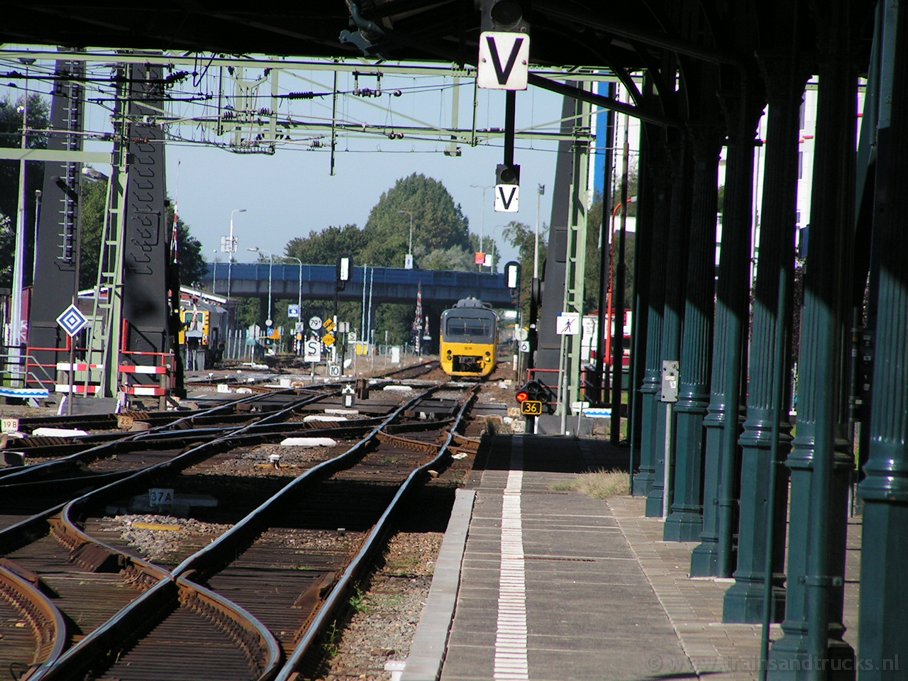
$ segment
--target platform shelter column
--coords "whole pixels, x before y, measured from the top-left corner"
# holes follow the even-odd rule
[[[753,192],[755,131],[763,106],[762,91],[757,74],[741,73],[734,79],[730,88],[721,92],[720,97],[728,128],[725,193],[722,214],[722,244],[718,276],[709,405],[704,420],[706,445],[703,500],[703,524],[699,545],[691,552],[691,576],[719,576],[719,550],[731,552],[732,534],[720,535],[720,517],[730,529],[737,517],[737,482],[739,470],[738,444],[741,371],[749,312],[748,306],[750,286],[749,263],[753,217]],[[724,577],[731,576],[731,568],[727,567]]]
[[[794,228],[795,224],[800,103],[806,77],[799,72],[794,55],[781,53],[762,57],[761,65],[769,103],[759,244],[760,257],[756,280],[748,374],[746,419],[741,440],[741,469],[737,567],[734,572],[735,583],[725,594],[723,619],[728,622],[761,622],[762,616],[767,527],[766,504],[775,503],[776,528],[773,555],[772,619],[781,619],[784,603],[783,577],[787,478],[781,461],[788,452],[789,440],[785,407],[773,411],[773,374],[777,361],[784,361],[787,369],[781,373],[787,377],[788,353],[774,350],[778,324],[785,325],[785,338],[791,325],[787,301],[791,295],[784,292],[780,309],[780,285],[789,290],[794,259]],[[777,482],[773,499],[769,498],[770,459],[777,450]],[[726,552],[720,554],[719,575],[726,574],[730,555]],[[773,420],[777,420],[780,439],[773,450]],[[734,532],[727,522],[720,526],[720,533],[729,537]]]

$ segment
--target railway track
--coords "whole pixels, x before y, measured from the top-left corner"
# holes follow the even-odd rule
[[[239,399],[227,404],[188,414],[139,432],[113,432],[84,438],[60,437],[25,438],[16,443],[25,460],[40,461],[32,465],[0,469],[0,530],[20,523],[35,524],[59,510],[59,504],[75,496],[134,476],[151,477],[190,465],[193,461],[244,444],[268,440],[294,433],[313,430],[314,424],[295,420],[300,411],[333,396],[337,391],[333,390],[321,393],[296,394],[288,391]],[[11,533],[0,533],[1,542]],[[369,426],[367,422],[359,425],[360,430]],[[46,460],[56,452],[57,458]]]
[[[251,455],[257,445],[274,441],[275,434],[263,420],[277,420],[276,413],[238,428],[228,428],[223,437],[232,447],[202,454],[216,444],[194,444],[166,462],[153,464],[82,495],[58,509],[48,509],[0,532],[0,604],[18,615],[31,635],[31,648],[20,631],[14,646],[4,646],[0,658],[19,678],[70,679],[294,678],[384,538],[402,499],[458,448],[471,448],[476,444],[455,432],[475,391],[454,393],[432,388],[400,405],[384,418],[308,429],[307,435],[346,437],[366,433],[352,445],[339,444],[293,463],[293,447],[287,447],[282,462],[257,456],[255,466],[269,474],[249,480],[223,475],[225,457]],[[154,480],[157,485],[172,485],[204,502],[206,483],[220,489],[216,511],[202,504],[189,515],[206,533],[182,536],[177,548],[163,556],[145,556],[118,533],[113,519]],[[161,531],[180,531],[182,522],[154,513],[139,524]]]

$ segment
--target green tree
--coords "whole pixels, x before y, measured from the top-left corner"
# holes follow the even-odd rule
[[[587,215],[587,252],[584,285],[585,292],[584,297],[586,310],[597,308],[599,304],[599,278],[601,266],[600,254],[603,248],[608,246],[608,236],[614,228],[613,238],[614,244],[609,250],[609,255],[604,264],[612,269],[606,284],[606,292],[614,275],[614,267],[617,262],[616,250],[618,242],[618,230],[620,226],[620,217],[609,217],[606,226],[605,246],[600,241],[600,228],[602,223],[604,206],[601,193],[596,195]],[[634,232],[626,232],[624,257],[625,261],[625,285],[624,289],[625,305],[631,307],[633,299],[634,273],[633,269],[634,249]],[[610,264],[610,259],[616,261]],[[634,205],[629,203],[629,208]]]
[[[12,280],[13,258],[15,250],[15,234],[20,190],[19,185],[19,161],[3,160],[0,164],[0,219],[8,217],[8,223],[0,223],[0,286],[10,287]],[[27,127],[29,131],[27,146],[32,149],[43,149],[47,147],[47,136],[49,109],[47,100],[37,93],[28,96]],[[25,100],[21,97],[13,103],[8,98],[0,101],[0,147],[17,147],[21,146],[22,124],[22,112],[20,108]],[[43,189],[44,164],[37,162],[26,163],[26,211],[25,220],[27,227],[34,224],[36,204],[35,190]],[[29,239],[25,239],[29,247],[25,256],[30,263],[32,247]],[[27,235],[33,233],[29,228]]]
[[[106,207],[107,189],[107,182],[82,182],[81,189],[81,201],[80,226],[81,230],[79,284],[80,288],[90,288],[96,284],[100,252],[101,234],[103,226]]]
[[[419,265],[422,269],[431,270],[439,270],[470,271],[475,269],[474,258],[472,253],[460,247],[455,246],[445,249],[435,249],[419,260]]]
[[[181,285],[193,286],[197,288],[207,272],[207,265],[202,254],[202,244],[191,234],[188,226],[179,218],[178,223],[179,253],[180,273]]]
[[[100,254],[101,237],[106,209],[107,193],[107,182],[82,182],[80,199],[82,208],[80,219],[81,225],[81,241],[79,286],[83,288],[93,287],[97,282],[98,265]],[[196,286],[208,270],[202,253],[202,244],[191,235],[190,228],[182,219],[178,219],[180,278],[181,285]],[[165,229],[169,231],[172,227],[174,216],[174,206],[168,200],[165,212]]]
[[[299,258],[303,263],[312,264],[334,264],[339,256],[350,256],[355,263],[361,262],[361,255],[366,243],[366,234],[354,224],[348,224],[342,227],[330,226],[320,232],[311,231],[306,238],[297,237],[291,240],[285,247],[285,255]]]
[[[434,250],[459,247],[465,250],[470,249],[468,222],[461,209],[441,182],[415,173],[405,178],[399,179],[392,188],[383,194],[371,211],[365,227],[366,244],[361,254],[362,262],[378,266],[401,266],[408,248],[412,215],[413,249],[416,264],[420,265],[420,259]]]

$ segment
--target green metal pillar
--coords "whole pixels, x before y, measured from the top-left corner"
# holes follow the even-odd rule
[[[681,342],[681,367],[678,401],[675,406],[677,433],[675,448],[675,468],[672,484],[671,511],[664,525],[663,536],[666,541],[696,541],[702,529],[702,483],[704,450],[703,425],[709,399],[710,344],[713,312],[719,156],[725,131],[713,114],[695,125],[688,126],[693,158],[692,189],[683,326]],[[707,76],[716,72],[710,67],[705,67],[700,74],[707,82],[699,84],[713,96],[716,83]],[[708,106],[701,107],[701,111],[715,111],[714,101]]]
[[[704,422],[706,443],[704,486],[703,526],[699,544],[691,554],[690,576],[731,576],[731,569],[724,575],[719,573],[720,531],[720,514],[736,520],[737,500],[738,447],[741,368],[743,360],[744,332],[747,326],[750,283],[748,263],[751,243],[755,128],[762,111],[762,91],[758,92],[757,74],[740,74],[736,89],[722,92],[720,99],[728,125],[725,197],[722,215],[722,245],[718,278],[713,348],[710,401]],[[733,535],[729,532],[720,536],[723,549],[731,554]],[[727,529],[732,529],[734,523],[726,522]]]
[[[780,278],[790,281],[794,258],[794,228],[795,224],[800,103],[806,76],[799,73],[794,55],[783,53],[761,59],[769,107],[759,248],[748,374],[747,407],[743,434],[740,439],[741,465],[737,567],[734,571],[735,582],[725,594],[723,621],[758,623],[762,620],[766,551],[772,550],[773,562],[771,619],[780,621],[784,605],[783,573],[787,490],[787,478],[781,464],[777,464],[775,496],[769,499],[769,486],[773,420],[779,420],[780,460],[787,452],[789,440],[786,409],[773,413],[772,403],[773,351],[777,324],[790,325],[791,321],[785,311],[777,309]],[[769,503],[775,504],[776,527],[773,547],[767,547],[766,509]],[[732,569],[730,540],[719,551],[719,575],[726,574]],[[720,537],[731,537],[731,508],[720,508]]]
[[[566,257],[564,269],[563,312],[584,314],[584,279],[586,256],[586,241],[589,168],[589,127],[591,106],[586,102],[576,101],[575,139],[572,151],[572,177],[570,186]],[[563,426],[571,404],[579,399],[581,360],[581,333],[561,337],[561,354],[559,360],[560,376],[558,412],[561,416]]]
[[[823,678],[843,681],[854,678],[853,651],[842,639],[843,588],[850,474],[854,464],[846,438],[845,344],[847,315],[845,311],[850,305],[851,238],[853,219],[856,77],[849,50],[849,0],[829,0],[823,4],[823,14],[817,23],[820,55],[816,142],[812,190],[810,250],[807,261],[800,341],[797,416],[797,431],[788,465],[791,470],[791,507],[786,610],[782,637],[770,651],[770,678],[776,681]],[[826,669],[822,677],[817,676],[817,667]]]
[[[652,247],[652,256],[648,263],[648,297],[645,313],[647,317],[644,378],[639,391],[641,395],[641,410],[640,465],[638,474],[634,478],[633,495],[647,496],[653,484],[656,448],[662,444],[658,437],[656,424],[658,408],[657,400],[661,378],[661,350],[664,303],[664,268],[662,260],[665,256],[665,249]],[[644,194],[644,199],[649,198],[651,205],[647,210],[651,216],[649,241],[654,245],[664,243],[667,228],[671,188],[669,162],[664,150],[664,132],[648,126],[647,133],[642,136],[642,145],[646,145],[646,156],[647,162],[645,176],[653,187]],[[640,346],[635,338],[635,348]]]
[[[861,681],[895,681],[904,679],[908,665],[908,593],[905,564],[908,541],[908,321],[908,270],[905,259],[908,248],[908,192],[903,188],[908,160],[908,94],[904,85],[908,80],[908,11],[902,3],[881,3],[881,13],[876,40],[881,46],[880,120],[863,122],[877,125],[877,155],[873,237],[878,258],[878,294],[870,303],[875,307],[876,331],[872,388],[873,413],[870,425],[870,453],[860,491],[864,503],[859,624]]]
[[[664,268],[665,274],[663,321],[659,367],[659,379],[661,384],[661,367],[664,360],[679,360],[683,306],[684,282],[687,248],[687,233],[689,229],[689,210],[691,190],[690,154],[687,142],[679,131],[669,131],[669,150],[672,160],[672,184],[670,217],[667,231]],[[654,447],[654,479],[646,499],[645,512],[646,517],[661,517],[663,513],[663,504],[665,465],[665,436],[667,424],[666,410],[660,402],[656,407]]]
[[[631,389],[629,400],[630,414],[629,432],[632,492],[635,496],[645,495],[648,490],[637,482],[637,478],[643,474],[643,466],[641,441],[644,433],[642,426],[642,387],[645,375],[646,359],[646,346],[648,335],[650,292],[648,271],[653,255],[653,203],[652,178],[644,173],[638,173],[638,204],[634,261],[634,295],[631,337],[631,364],[629,382]],[[649,168],[649,135],[640,135],[639,168]],[[638,473],[634,475],[633,462],[639,462]],[[649,482],[652,478],[651,462],[649,468]]]

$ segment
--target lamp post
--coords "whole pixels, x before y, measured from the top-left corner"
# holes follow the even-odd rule
[[[492,187],[481,185],[470,185],[471,188],[477,188],[482,190],[481,222],[479,245],[479,251],[483,254],[484,230],[485,215],[486,203],[486,192],[494,187]],[[482,270],[483,263],[479,263],[479,270]]]
[[[273,258],[273,254],[267,251],[263,251],[258,247],[249,247],[248,251],[256,252],[267,256],[269,261],[268,289],[267,312],[266,327],[270,327],[273,326],[272,310],[272,278]]]
[[[10,336],[7,343],[11,346],[11,356],[12,364],[18,364],[20,357],[20,353],[22,329],[22,310],[23,280],[26,220],[26,163],[24,153],[19,164],[19,175],[17,217],[15,236],[13,281],[12,282],[12,298],[10,308]],[[33,61],[24,61],[26,68],[26,84],[23,102],[20,112],[22,116],[21,149],[27,149],[27,124],[29,87],[29,67]]]
[[[237,244],[234,235],[234,217],[236,213],[242,212],[246,212],[246,208],[236,208],[231,211],[229,223],[229,235],[226,242],[221,249],[228,254],[228,271],[226,295],[229,299],[231,290],[232,264],[237,248]]]
[[[32,276],[31,278],[33,286],[37,269],[38,245],[38,230],[41,211],[43,191],[37,188],[34,193],[35,195],[35,213],[33,233],[33,248],[32,271]],[[76,285],[78,289],[78,281]]]
[[[412,241],[413,235],[413,212],[406,210],[399,210],[399,214],[407,214],[409,217],[409,232],[408,251],[405,260],[405,269],[413,269]]]
[[[216,281],[218,258],[218,250],[214,248],[213,253],[213,269],[212,292],[214,294],[216,294]]]

